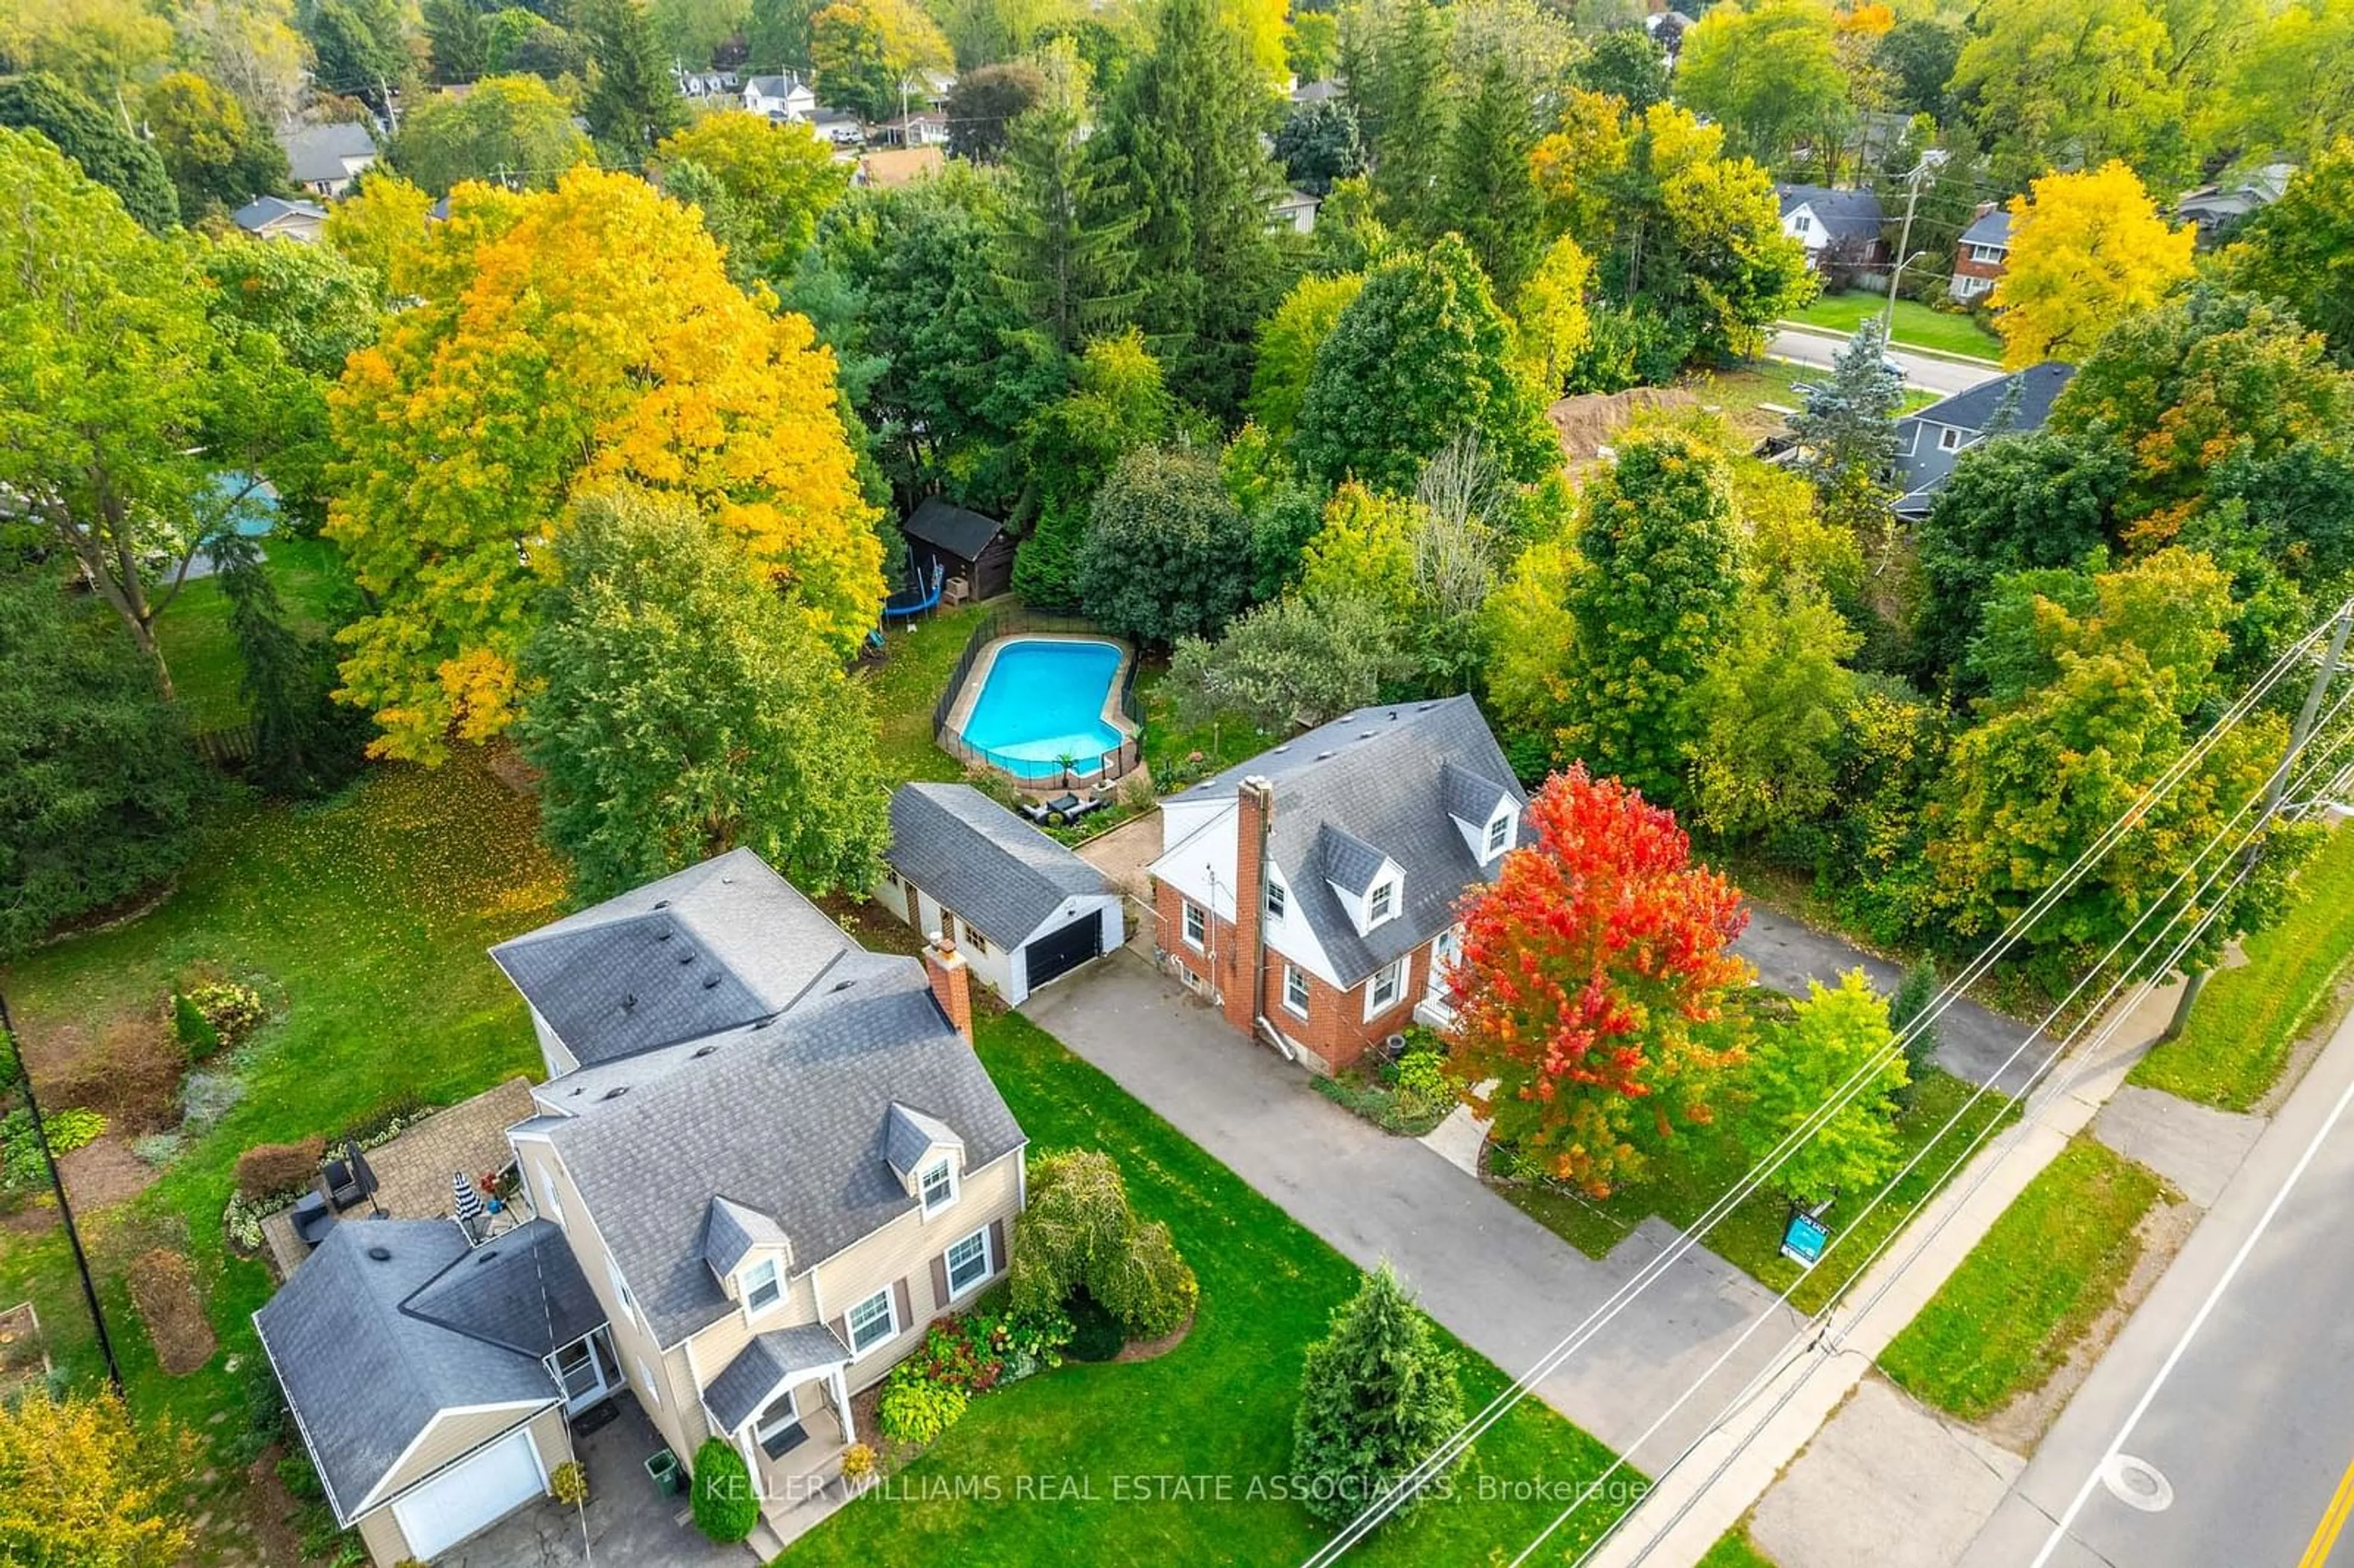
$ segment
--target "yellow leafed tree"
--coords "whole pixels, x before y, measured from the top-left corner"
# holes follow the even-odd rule
[[[835,364],[807,322],[730,284],[716,247],[692,213],[631,176],[581,168],[546,194],[520,196],[470,184],[452,194],[450,217],[401,259],[402,281],[419,300],[392,318],[379,344],[353,356],[332,401],[340,456],[327,535],[340,543],[375,611],[346,630],[341,698],[375,712],[377,755],[435,763],[451,735],[479,742],[505,731],[516,714],[515,654],[535,621],[537,591],[569,501],[588,485],[620,481],[689,497],[742,542],[748,568],[769,576],[845,660],[873,624],[881,596],[880,551],[837,410]]]
[[[37,1390],[9,1405],[0,1405],[0,1563],[108,1564],[110,1568],[162,1568],[182,1559],[191,1543],[191,1530],[177,1510],[177,1490],[195,1465],[195,1445],[183,1432],[162,1419],[135,1428],[118,1400],[104,1396],[51,1400]]]
[[[2008,270],[1990,295],[2008,368],[2021,368],[2051,359],[2083,362],[2111,326],[2156,306],[2192,272],[2193,230],[2168,227],[2134,173],[2123,162],[2112,161],[2095,171],[2053,174],[2034,182],[2030,197],[2014,197],[2010,205],[2013,222]]]

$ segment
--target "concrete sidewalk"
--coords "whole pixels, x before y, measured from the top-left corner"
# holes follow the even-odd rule
[[[1603,1262],[1589,1259],[1416,1140],[1390,1136],[1320,1097],[1301,1070],[1233,1033],[1219,1016],[1127,951],[1034,995],[1022,1010],[1345,1255],[1368,1269],[1385,1258],[1397,1266],[1433,1318],[1510,1374],[1518,1375],[1675,1239],[1675,1229],[1657,1218],[1645,1222]],[[1797,1322],[1762,1286],[1700,1247],[1666,1270],[1640,1301],[1536,1389],[1549,1405],[1645,1469],[1662,1464],[1700,1431],[1701,1419],[1753,1374]],[[1773,1318],[1653,1440],[1628,1453],[1654,1417],[1708,1368],[1763,1313]]]

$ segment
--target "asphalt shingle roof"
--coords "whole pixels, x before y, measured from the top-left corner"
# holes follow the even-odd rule
[[[705,1389],[703,1401],[720,1429],[731,1435],[751,1419],[778,1387],[792,1375],[848,1360],[850,1351],[825,1324],[807,1324],[764,1332],[754,1337]]]
[[[1998,207],[1975,219],[1959,236],[1959,243],[2009,247],[2010,239],[2011,215],[2006,207]]]
[[[909,783],[896,790],[889,804],[893,842],[885,858],[895,871],[980,929],[992,943],[1010,948],[1023,943],[1071,896],[1111,893],[1113,888],[1101,872],[970,785]]]
[[[974,560],[1002,531],[1003,525],[996,519],[953,504],[938,496],[927,497],[905,522],[905,532],[913,538],[936,546],[967,560]]]
[[[2049,417],[2052,405],[2074,375],[2074,366],[2055,361],[2047,361],[2009,375],[1997,376],[1914,412],[1909,419],[1954,426],[1972,431],[1986,429],[2014,382],[2020,383],[2020,402],[2009,433],[2026,433],[2041,429]]]
[[[290,177],[299,184],[345,180],[352,175],[345,160],[374,156],[378,149],[366,126],[350,121],[332,123],[299,126],[281,132],[279,138],[288,158]]]
[[[350,1524],[357,1508],[419,1435],[447,1407],[517,1403],[517,1424],[558,1398],[554,1379],[537,1359],[404,1310],[400,1305],[470,1255],[465,1237],[446,1219],[413,1221],[348,1221],[339,1224],[272,1298],[256,1312],[254,1321],[311,1448],[340,1523]]]
[[[403,1310],[458,1333],[525,1355],[541,1358],[586,1336],[607,1320],[558,1226],[537,1217],[473,1249],[405,1301]]]
[[[1876,195],[1869,190],[1834,188],[1809,185],[1787,185],[1776,187],[1780,199],[1779,212],[1785,217],[1802,205],[1808,207],[1831,238],[1868,240],[1877,238],[1884,221],[1882,206]]]
[[[493,958],[585,1068],[722,1031],[782,1011],[854,945],[835,923],[748,850],[739,849],[588,908],[490,949]]]
[[[911,1176],[930,1148],[942,1145],[961,1150],[963,1141],[954,1130],[939,1120],[894,1100],[885,1113],[885,1152],[886,1162],[904,1178]]]
[[[614,1098],[603,1098],[548,1133],[659,1343],[667,1347],[733,1308],[705,1263],[704,1245],[707,1202],[715,1192],[773,1219],[791,1240],[797,1269],[814,1266],[916,1205],[885,1157],[889,1109],[896,1100],[959,1130],[972,1169],[995,1161],[1026,1140],[969,1044],[942,1013],[919,960],[853,950],[830,969],[823,983],[781,1017],[721,1033],[665,1072]]]
[[[308,201],[292,200],[272,196],[261,196],[232,214],[232,222],[249,231],[257,231],[274,220],[290,216],[299,216],[323,220],[327,215],[324,209]]]
[[[1345,829],[1329,821],[1324,824],[1318,838],[1318,861],[1323,879],[1359,897],[1366,894],[1386,863],[1388,857]]]
[[[1455,905],[1468,885],[1494,878],[1501,859],[1482,867],[1449,812],[1444,772],[1447,763],[1479,777],[1511,781],[1512,772],[1471,697],[1460,695],[1437,701],[1363,709],[1304,734],[1186,790],[1179,800],[1232,798],[1246,776],[1267,776],[1276,789],[1267,851],[1345,986],[1354,985],[1453,925]],[[1400,913],[1363,937],[1329,885],[1323,850],[1329,823],[1397,863],[1403,873]],[[1501,785],[1517,803],[1526,800],[1517,782]]]
[[[789,1238],[772,1218],[721,1196],[710,1200],[706,1217],[704,1247],[705,1261],[717,1277],[729,1274],[756,1245],[787,1245]]]

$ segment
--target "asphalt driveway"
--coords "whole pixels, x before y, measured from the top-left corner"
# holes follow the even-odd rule
[[[1369,1269],[1384,1258],[1397,1266],[1436,1320],[1511,1374],[1522,1373],[1676,1236],[1665,1221],[1648,1220],[1604,1262],[1589,1259],[1416,1140],[1390,1136],[1319,1096],[1302,1070],[1232,1033],[1220,1017],[1127,949],[1034,996],[1022,1010],[1352,1260]],[[1553,1408],[1647,1469],[1665,1464],[1789,1334],[1797,1320],[1761,1285],[1699,1247],[1667,1270],[1638,1302],[1536,1389]],[[1645,1428],[1769,1308],[1776,1313],[1651,1441],[1630,1453]]]
[[[1734,948],[1756,968],[1762,983],[1791,995],[1805,996],[1809,980],[1834,986],[1841,974],[1861,965],[1876,989],[1892,993],[1902,978],[1899,967],[1857,949],[1840,938],[1805,925],[1768,906],[1751,900],[1749,924]],[[1968,1000],[1958,1000],[1937,1019],[1937,1065],[1972,1084],[1983,1084],[1994,1074],[1996,1089],[2016,1098],[2051,1046],[2041,1039],[2023,1053],[2019,1044],[2032,1033],[2026,1024],[2001,1017]]]

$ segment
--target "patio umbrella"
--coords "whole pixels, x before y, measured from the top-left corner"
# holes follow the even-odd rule
[[[473,1183],[463,1172],[453,1172],[453,1192],[455,1202],[455,1217],[471,1232],[484,1213],[481,1197]]]

